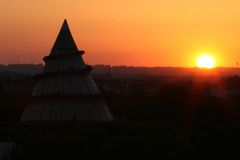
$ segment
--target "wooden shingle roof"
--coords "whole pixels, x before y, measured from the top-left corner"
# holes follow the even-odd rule
[[[54,44],[49,56],[44,57],[45,64],[43,72],[35,77],[37,81],[32,94],[32,100],[27,107],[22,115],[21,122],[45,122],[52,121],[56,122],[73,121],[111,121],[113,118],[107,107],[101,94],[90,74],[91,68],[90,66],[85,64],[82,56],[85,51],[79,51],[75,43],[66,20],[65,20]]]

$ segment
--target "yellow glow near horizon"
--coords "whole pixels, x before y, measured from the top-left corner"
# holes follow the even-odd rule
[[[197,67],[201,68],[205,68],[209,69],[214,68],[216,64],[215,60],[213,56],[206,54],[204,54],[200,56],[197,60]]]

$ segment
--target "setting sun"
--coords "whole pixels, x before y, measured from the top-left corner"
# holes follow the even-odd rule
[[[210,69],[214,67],[215,67],[215,59],[210,55],[201,55],[197,60],[197,67],[202,68],[206,68]]]

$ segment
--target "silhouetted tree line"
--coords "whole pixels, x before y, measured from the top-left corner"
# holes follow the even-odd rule
[[[98,158],[111,159],[199,159],[235,159],[240,157],[238,153],[239,137],[240,93],[240,77],[236,76],[228,77],[197,77],[165,76],[123,79],[96,78],[95,80],[100,89],[105,96],[109,108],[117,121],[110,123],[85,123],[78,125],[67,123],[62,126],[31,126],[31,132],[25,134],[14,132],[20,128],[23,131],[28,131],[28,126],[19,127],[18,122],[24,109],[28,102],[35,82],[31,76],[24,76],[18,78],[14,77],[8,77],[0,78],[0,141],[12,140],[18,144],[13,159],[94,159]]]

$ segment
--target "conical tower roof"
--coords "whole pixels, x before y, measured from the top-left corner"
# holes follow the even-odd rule
[[[71,33],[66,19],[65,19],[59,33],[55,42],[51,51],[51,55],[52,54],[60,53],[57,51],[77,51],[78,49],[73,38]]]
[[[66,20],[65,20],[54,44],[49,56],[44,57],[45,64],[43,72],[36,76],[37,81],[32,96],[32,101],[26,109],[21,119],[21,122],[34,122],[38,121],[42,122],[51,121],[57,122],[72,121],[110,121],[113,119],[111,114],[108,110],[104,100],[90,74],[92,68],[88,65],[85,64],[82,58],[84,51],[79,51],[75,43]]]

